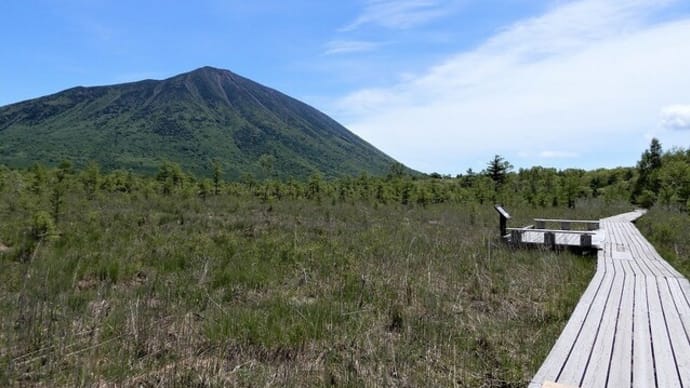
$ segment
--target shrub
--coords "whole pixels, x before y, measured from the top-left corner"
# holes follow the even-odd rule
[[[31,234],[34,239],[39,240],[47,239],[51,239],[57,236],[57,231],[53,219],[49,213],[44,211],[39,211],[34,214],[32,221]]]

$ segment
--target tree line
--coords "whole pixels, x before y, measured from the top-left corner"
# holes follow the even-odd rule
[[[509,206],[556,207],[560,206],[575,207],[580,199],[599,198],[605,201],[628,201],[647,208],[655,204],[678,207],[686,211],[690,208],[690,150],[674,149],[664,152],[658,140],[653,138],[649,148],[643,152],[637,166],[594,170],[545,168],[539,166],[514,170],[512,165],[500,155],[495,155],[487,164],[486,169],[476,173],[471,170],[453,177],[433,173],[428,175],[414,175],[400,163],[391,164],[388,175],[380,177],[365,174],[328,180],[315,173],[305,180],[272,178],[268,173],[262,180],[247,175],[236,181],[224,181],[221,164],[216,160],[210,161],[207,176],[195,176],[183,170],[178,164],[168,161],[162,162],[154,176],[139,175],[123,170],[103,172],[97,163],[92,162],[79,171],[68,161],[64,161],[54,168],[36,164],[27,169],[11,169],[0,165],[0,190],[13,191],[17,198],[30,198],[43,204],[54,223],[59,222],[66,195],[82,193],[88,200],[115,193],[148,197],[157,196],[197,197],[203,200],[218,196],[255,197],[264,202],[302,199],[331,202],[366,202],[376,204],[398,204],[404,206],[426,206],[439,203],[502,203]]]

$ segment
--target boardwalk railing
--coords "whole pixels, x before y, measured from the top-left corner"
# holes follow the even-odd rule
[[[542,244],[553,249],[560,246],[574,246],[584,248],[593,248],[593,237],[597,234],[599,227],[599,221],[585,220],[534,218],[535,224],[518,228],[512,227],[507,227],[507,221],[511,219],[510,215],[501,205],[496,205],[495,208],[499,214],[499,223],[500,235],[504,241],[517,245],[535,245]],[[561,229],[549,228],[545,227],[552,224],[557,224]]]
[[[585,248],[592,248],[592,237],[597,234],[597,231],[570,230],[560,229],[537,229],[529,226],[521,228],[506,228],[510,233],[510,241],[515,244],[537,244],[543,241],[544,245],[550,248],[554,248],[558,245],[576,245]],[[575,239],[571,238],[566,240],[568,244],[558,244],[556,235],[574,235]],[[535,234],[541,234],[544,239],[536,238]],[[577,238],[579,235],[579,241]]]
[[[536,218],[534,219],[537,229],[545,229],[546,224],[555,223],[560,224],[560,230],[571,230],[573,225],[581,225],[590,231],[599,229],[601,223],[597,220],[582,220],[560,219],[552,219]]]

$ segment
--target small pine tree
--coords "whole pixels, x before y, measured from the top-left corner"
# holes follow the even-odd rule
[[[222,173],[222,167],[220,161],[216,159],[214,159],[212,163],[213,171],[213,179],[214,195],[218,196],[220,192],[220,188]]]
[[[101,180],[100,169],[97,162],[93,161],[88,164],[85,170],[82,171],[81,176],[81,181],[88,198],[90,199],[94,199],[98,190]]]
[[[504,184],[506,180],[508,174],[513,167],[509,162],[499,155],[495,155],[493,159],[489,162],[487,168],[486,173],[495,183],[497,188]]]
[[[404,176],[405,174],[405,166],[402,164],[398,162],[393,162],[389,167],[388,179],[396,178],[400,178]]]
[[[637,164],[638,178],[635,184],[632,195],[634,202],[644,206],[641,202],[651,206],[650,198],[656,198],[659,193],[660,183],[658,173],[662,165],[662,148],[658,139],[652,138],[649,149],[644,151],[640,160]],[[646,190],[650,193],[645,193]]]

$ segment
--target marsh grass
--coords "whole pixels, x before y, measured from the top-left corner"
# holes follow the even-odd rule
[[[687,211],[684,211],[677,207],[667,206],[655,206],[647,212],[645,216],[639,219],[636,223],[641,232],[654,246],[658,253],[672,265],[677,270],[687,277],[690,277],[690,216]]]
[[[595,270],[595,257],[541,250],[513,250],[497,240],[497,216],[491,206],[472,203],[419,206],[384,205],[353,201],[261,200],[242,196],[168,197],[121,193],[98,195],[92,200],[76,191],[65,196],[55,239],[32,235],[32,215],[41,210],[42,202],[32,203],[6,194],[1,210],[0,236],[11,249],[0,254],[0,385],[90,386],[94,385],[195,386],[321,385],[524,387],[547,354]],[[577,210],[514,208],[516,224],[536,216],[598,217],[619,211],[608,203],[582,203]]]

